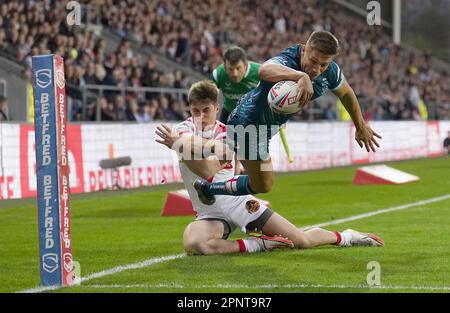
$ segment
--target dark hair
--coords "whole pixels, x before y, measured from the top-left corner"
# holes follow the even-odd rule
[[[242,61],[247,64],[247,59],[246,52],[242,48],[237,46],[233,46],[233,47],[228,48],[224,53],[223,57],[224,61],[228,61],[229,63],[234,65],[240,61]]]
[[[317,50],[323,54],[326,55],[334,56],[338,54],[340,49],[338,40],[332,33],[325,31],[314,31],[310,36],[307,41],[307,45]]]
[[[193,84],[189,90],[188,97],[188,101],[189,105],[200,102],[213,102],[217,106],[218,96],[218,89],[216,85],[212,81],[208,80],[203,80]]]

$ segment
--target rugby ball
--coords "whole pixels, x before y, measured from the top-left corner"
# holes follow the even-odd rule
[[[298,91],[298,87],[297,82],[293,81],[280,81],[273,86],[270,90],[267,96],[267,101],[269,106],[274,112],[282,114],[294,114],[302,109],[300,102],[295,101]]]

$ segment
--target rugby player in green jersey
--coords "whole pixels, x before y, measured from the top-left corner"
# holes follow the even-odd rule
[[[223,96],[223,104],[219,119],[222,123],[227,124],[228,117],[235,108],[239,100],[242,96],[256,87],[260,80],[259,73],[260,64],[248,61],[245,51],[242,48],[234,46],[227,49],[224,53],[223,57],[224,63],[214,69],[209,78],[211,79],[222,92]]]
[[[240,98],[256,87],[260,80],[259,74],[260,64],[255,62],[248,61],[246,53],[241,47],[234,46],[227,49],[224,53],[223,57],[224,63],[214,69],[209,78],[211,79],[222,92],[223,96],[223,102],[222,109],[220,114],[219,121],[226,124],[230,114],[235,108]],[[288,157],[289,162],[292,162],[292,158],[288,144],[284,128],[280,128],[280,134],[284,148]]]

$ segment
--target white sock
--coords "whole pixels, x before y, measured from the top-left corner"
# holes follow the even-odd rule
[[[350,246],[350,241],[352,237],[352,234],[348,232],[339,232],[341,239],[339,243],[338,242],[338,246]]]
[[[243,239],[241,240],[242,242],[245,246],[245,252],[251,253],[263,251],[265,250],[265,249],[261,239],[256,238],[254,239]]]

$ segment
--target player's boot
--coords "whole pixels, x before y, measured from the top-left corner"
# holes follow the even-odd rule
[[[340,246],[384,246],[384,240],[375,234],[359,232],[351,229],[347,229],[341,233],[342,239]]]
[[[251,233],[249,238],[247,239],[250,240],[255,240],[258,244],[260,246],[261,250],[270,250],[284,248],[294,248],[294,243],[290,240],[287,238],[280,236],[276,235],[271,237],[266,235],[258,234]]]
[[[212,195],[209,196],[204,193],[204,189],[206,188],[209,183],[205,180],[200,178],[197,178],[193,183],[193,187],[196,189],[198,196],[199,199],[202,203],[207,205],[211,205],[215,203],[215,197],[216,196]]]

